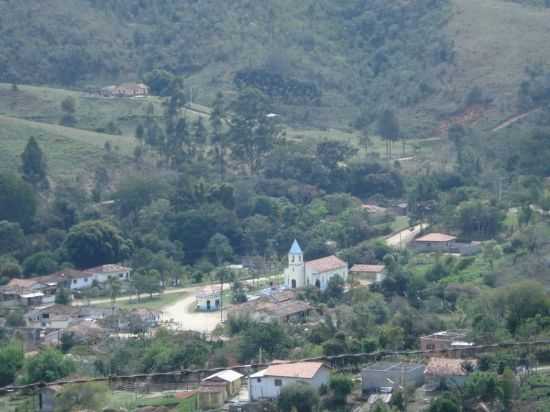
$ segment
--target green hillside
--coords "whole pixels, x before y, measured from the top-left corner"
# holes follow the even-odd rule
[[[491,107],[495,121],[500,120],[497,115],[517,113],[517,96],[520,83],[526,79],[525,69],[527,65],[541,63],[547,67],[550,63],[550,44],[547,40],[550,33],[548,23],[550,19],[550,10],[529,7],[500,0],[454,0],[454,12],[448,26],[448,34],[453,38],[456,52],[456,68],[452,73],[450,81],[456,100],[465,95],[472,85],[477,85],[490,97],[495,99]]]
[[[124,135],[132,136],[135,131],[136,124],[144,117],[149,106],[153,107],[155,116],[160,117],[164,109],[160,98],[154,97],[128,99],[122,98],[109,99],[90,96],[81,92],[58,88],[19,85],[15,92],[10,85],[5,83],[0,83],[0,114],[45,123],[58,124],[63,115],[60,103],[69,96],[75,99],[76,105],[75,117],[76,121],[75,128],[95,131],[105,129],[111,121]],[[191,120],[195,120],[201,114],[188,109],[186,115]],[[203,107],[193,105],[193,108],[199,111],[205,111]]]
[[[133,148],[133,139],[128,137],[114,136],[55,125],[46,124],[4,116],[0,115],[0,144],[2,148],[0,152],[0,170],[12,172],[20,168],[20,156],[30,136],[34,136],[44,151],[48,161],[49,171],[54,180],[63,179],[73,180],[83,176],[89,179],[93,174],[94,169],[102,163],[105,142],[111,142],[116,151],[129,156]]]
[[[419,104],[442,89],[436,75],[442,64],[449,63],[452,56],[450,43],[441,27],[449,15],[449,0],[417,0],[413,2],[359,1],[336,2],[329,0],[271,0],[268,4],[243,0],[224,2],[219,0],[146,2],[135,0],[49,0],[32,4],[0,2],[0,81],[71,86],[95,85],[141,78],[149,70],[160,68],[185,76],[189,86],[194,86],[198,99],[208,104],[217,90],[234,90],[234,76],[241,70],[263,70],[270,75],[281,76],[284,82],[306,84],[319,90],[320,98],[305,102],[302,95],[280,103],[280,109],[291,121],[346,124],[355,120],[361,111],[371,115],[386,105],[405,107]]]

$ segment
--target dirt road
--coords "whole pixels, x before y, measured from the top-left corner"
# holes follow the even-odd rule
[[[162,309],[164,321],[169,321],[175,328],[183,330],[190,330],[205,333],[211,333],[221,321],[220,311],[208,312],[195,312],[195,306],[196,300],[195,293],[191,293],[175,303]],[[224,310],[224,321],[226,318],[226,313]],[[196,288],[194,292],[198,291],[201,288]],[[223,289],[227,289],[226,284]]]
[[[391,236],[386,239],[386,244],[391,247],[399,249],[405,247],[409,243],[424,229],[428,228],[428,224],[424,223],[413,226],[403,230]]]
[[[200,287],[188,288],[189,294],[185,296],[176,303],[163,308],[163,320],[171,323],[176,328],[183,330],[191,330],[204,333],[211,333],[221,321],[221,315],[219,311],[209,312],[199,312],[195,311],[196,300],[195,295],[203,286]],[[259,282],[268,282],[271,278],[266,277],[242,281],[251,285],[255,285]],[[227,319],[227,313],[226,309],[230,306],[230,302],[224,302],[223,320]],[[230,290],[231,284],[226,283],[223,290]],[[214,287],[220,287],[220,284],[208,285]]]

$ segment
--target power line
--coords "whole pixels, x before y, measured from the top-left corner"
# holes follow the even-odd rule
[[[434,350],[386,351],[351,353],[329,356],[324,356],[291,360],[280,362],[286,364],[292,364],[302,362],[329,362],[336,365],[339,361],[352,360],[378,360],[388,357],[411,356],[423,356],[441,354],[456,353],[472,355],[493,350],[506,349],[517,347],[530,348],[534,346],[550,345],[550,339],[541,340],[518,342],[504,342],[482,345],[477,345],[464,348],[454,348]],[[0,388],[0,395],[18,391],[34,390],[46,387],[99,382],[106,382],[113,383],[119,381],[146,380],[151,378],[172,377],[183,377],[191,375],[203,375],[216,373],[226,369],[241,370],[254,370],[267,367],[272,363],[265,363],[245,364],[236,365],[224,368],[192,369],[184,369],[165,372],[161,372],[145,374],[123,375],[113,375],[102,377],[67,380],[63,380],[52,382],[40,382],[24,385],[10,385]]]

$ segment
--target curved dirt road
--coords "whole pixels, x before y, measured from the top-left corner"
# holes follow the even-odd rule
[[[163,321],[171,322],[174,327],[181,330],[190,330],[205,333],[211,333],[221,321],[220,311],[206,312],[199,312],[195,311],[195,304],[196,300],[195,293],[201,288],[195,288],[194,290],[188,289],[191,293],[187,295],[177,302],[162,309],[162,315]],[[224,319],[226,319],[226,313],[224,308]],[[226,284],[223,289],[227,289]]]
[[[426,229],[429,225],[425,223],[410,227],[399,232],[391,236],[386,239],[386,244],[390,247],[400,249],[404,247],[414,239],[422,230]]]

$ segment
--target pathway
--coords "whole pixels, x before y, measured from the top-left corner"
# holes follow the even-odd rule
[[[386,239],[386,244],[393,248],[402,248],[412,241],[421,231],[426,229],[430,226],[425,223],[423,224],[418,224],[414,226],[405,229],[391,236]]]
[[[519,114],[512,117],[504,121],[491,130],[491,132],[495,132],[497,131],[505,128],[528,116],[530,114],[539,110],[541,108],[536,108],[523,113]]]

